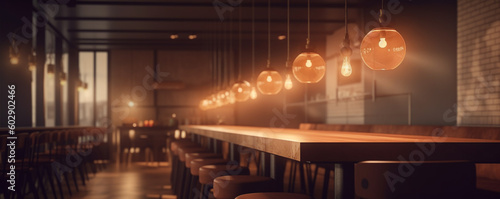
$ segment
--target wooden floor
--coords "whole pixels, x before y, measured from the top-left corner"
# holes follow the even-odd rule
[[[71,199],[121,199],[125,198],[130,199],[143,199],[154,198],[158,199],[163,198],[170,199],[174,199],[177,197],[172,194],[170,183],[170,168],[165,164],[149,163],[151,164],[141,163],[133,163],[129,164],[110,164],[107,169],[98,173],[95,177],[91,176],[86,186],[81,189],[78,193],[74,193]]]

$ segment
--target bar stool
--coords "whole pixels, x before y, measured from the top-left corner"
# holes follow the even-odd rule
[[[235,198],[236,199],[311,199],[311,197],[307,195],[295,193],[274,192],[273,192],[268,192],[270,193],[252,193],[240,195]]]
[[[190,171],[189,176],[191,177],[187,179],[191,179],[187,185],[185,190],[184,195],[185,196],[189,198],[193,198],[194,194],[193,189],[196,188],[200,191],[201,187],[198,182],[199,182],[199,171],[200,167],[207,165],[227,165],[228,163],[229,162],[221,158],[198,158],[200,159],[195,159],[190,162]]]
[[[179,146],[177,150],[178,154],[179,164],[179,169],[177,173],[174,175],[177,175],[176,188],[177,189],[175,193],[177,193],[178,198],[182,198],[181,197],[183,193],[184,186],[183,185],[191,178],[188,176],[190,172],[188,168],[186,168],[186,165],[185,160],[186,162],[185,154],[188,153],[192,153],[207,152],[207,149],[197,146]]]
[[[170,147],[172,154],[172,163],[171,178],[170,180],[173,192],[177,193],[178,188],[177,183],[178,185],[179,175],[179,171],[182,166],[179,159],[178,150],[180,146],[193,147],[201,146],[191,141],[192,140],[184,139],[180,139],[182,140],[177,140],[172,142],[170,146]]]
[[[475,164],[469,162],[447,161],[421,162],[380,161],[365,161],[355,165],[355,193],[357,197],[368,199],[411,199],[424,198],[429,199],[456,198],[461,199],[474,198],[474,192],[476,189],[476,173]]]
[[[223,176],[215,178],[213,183],[213,187],[214,197],[217,199],[233,199],[240,195],[249,193],[266,192],[279,192],[278,183],[273,179],[268,177],[260,176],[237,175],[233,176]]]
[[[192,189],[193,185],[197,185],[195,183],[198,180],[193,178],[195,177],[191,175],[191,164],[192,160],[197,159],[222,159],[222,155],[214,153],[202,152],[203,153],[197,152],[193,153],[185,153],[185,164],[186,170],[184,179],[183,190],[183,196],[187,197]],[[192,181],[195,180],[197,180],[196,181]]]
[[[199,168],[199,179],[201,194],[201,199],[206,199],[210,198],[210,191],[213,187],[213,183],[214,179],[221,176],[232,175],[249,175],[249,169],[246,167],[240,167],[240,166],[236,164],[231,164],[229,163],[225,165],[206,165]]]

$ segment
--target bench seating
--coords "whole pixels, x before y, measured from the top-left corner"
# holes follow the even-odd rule
[[[340,124],[339,125],[333,124],[322,124],[302,123],[300,125],[300,129],[316,130],[341,131],[364,132],[413,135],[424,135],[428,136],[435,135],[437,131],[444,136],[451,137],[486,139],[500,140],[500,127],[473,127],[451,126],[430,126],[408,125],[362,125]],[[476,164],[477,184],[478,189],[500,193],[500,164]]]

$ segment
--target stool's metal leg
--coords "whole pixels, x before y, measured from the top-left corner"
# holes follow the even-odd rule
[[[335,178],[334,176],[335,182],[335,199],[353,199],[354,197],[354,163],[337,163],[339,164],[335,164]]]

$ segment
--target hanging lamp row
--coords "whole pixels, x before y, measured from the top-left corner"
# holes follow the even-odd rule
[[[239,71],[238,80],[234,83],[230,92],[226,92],[225,97],[234,98],[234,101],[241,102],[257,98],[256,86],[262,95],[275,95],[279,93],[284,86],[286,90],[291,90],[293,86],[290,73],[292,73],[296,80],[301,83],[317,83],[325,76],[326,70],[326,64],[323,58],[316,52],[310,43],[311,39],[310,34],[310,0],[307,3],[307,35],[305,49],[302,53],[298,55],[290,66],[290,1],[287,0],[287,58],[285,66],[285,80],[284,82],[279,72],[271,67],[271,41],[270,37],[271,21],[271,5],[270,0],[268,0],[268,55],[266,68],[258,75],[257,80],[254,87],[247,81],[241,79],[241,10],[240,15],[239,29],[240,33],[239,44]],[[382,26],[384,13],[383,5],[385,1],[381,0],[382,5],[380,10],[379,21],[380,27],[372,30],[363,38],[360,48],[360,54],[363,61],[371,70],[391,70],[396,68],[403,62],[406,52],[406,45],[404,39],[395,29]],[[350,41],[348,27],[348,8],[347,0],[345,0],[345,35],[340,52],[342,58],[341,75],[348,77],[353,73],[353,69],[351,65],[351,60],[352,50],[350,46]],[[252,80],[254,79],[255,57],[255,17],[254,0],[252,2]],[[200,107],[205,110],[209,107],[213,108],[220,107],[216,105],[212,106],[208,104],[217,104],[217,97],[210,97],[200,102]]]

